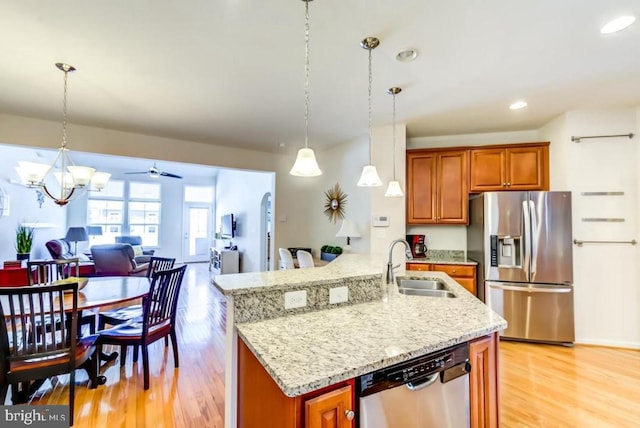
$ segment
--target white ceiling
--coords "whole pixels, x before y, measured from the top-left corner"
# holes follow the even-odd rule
[[[397,97],[397,121],[407,123],[409,137],[535,129],[568,109],[640,106],[640,22],[615,35],[602,36],[598,30],[606,21],[623,14],[640,15],[638,0],[393,0],[316,0],[311,2],[310,146],[329,146],[367,134],[367,52],[358,45],[365,36],[377,36],[382,44],[373,51],[373,126],[392,123],[392,102],[385,90],[394,85],[404,89]],[[53,63],[68,62],[79,70],[69,77],[69,122],[183,139],[273,151],[292,150],[304,143],[304,2],[300,0],[208,0],[172,1],[0,0],[0,112],[61,121],[62,74]],[[417,60],[408,64],[395,61],[395,53],[409,46],[421,52]],[[508,109],[509,103],[526,98],[530,107],[514,112]]]

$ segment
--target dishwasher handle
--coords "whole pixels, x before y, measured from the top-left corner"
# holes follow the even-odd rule
[[[418,391],[425,388],[429,387],[437,381],[439,377],[439,373],[435,373],[427,377],[425,381],[421,383],[416,384],[412,382],[407,382],[406,387],[411,391]]]

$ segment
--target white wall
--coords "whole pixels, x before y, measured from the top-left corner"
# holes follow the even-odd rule
[[[9,215],[4,217],[0,217],[0,267],[2,267],[1,260],[16,260],[15,241],[15,229],[22,223],[32,223],[36,225],[34,237],[34,244],[31,255],[31,259],[44,259],[50,257],[45,245],[48,240],[63,237],[66,232],[66,210],[57,206],[49,199],[45,197],[41,207],[35,189],[28,189],[18,184],[10,182],[17,159],[31,161],[38,161],[33,157],[33,151],[10,147],[2,147],[2,154],[0,158],[0,185],[9,195],[10,204]],[[56,181],[52,177],[51,181]]]
[[[638,191],[640,185],[638,136],[631,140],[623,138],[586,139],[579,143],[571,142],[571,136],[581,136],[635,133],[639,131],[639,109],[628,110],[572,111],[546,125],[540,132],[541,138],[550,140],[551,176],[551,190],[571,190],[573,195],[573,237],[580,240],[638,240],[638,216],[639,210]],[[640,348],[640,247],[626,244],[586,244],[582,247],[573,246],[574,268],[576,338],[577,343],[585,343]],[[623,218],[625,222],[607,223],[582,222],[583,217],[608,217]],[[584,196],[580,193],[591,191],[623,191],[624,196]]]
[[[241,255],[241,272],[252,272],[261,270],[261,264],[260,241],[266,238],[261,233],[261,203],[265,193],[274,193],[274,173],[257,172],[227,169],[223,169],[218,173],[216,188],[216,223],[218,223],[221,216],[227,214],[234,214],[237,226],[237,236],[229,241],[237,245]]]

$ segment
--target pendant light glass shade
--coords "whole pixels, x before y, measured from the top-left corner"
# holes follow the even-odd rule
[[[404,195],[399,182],[397,181],[390,181],[388,185],[387,189],[385,193],[385,197],[403,197]]]
[[[393,96],[393,127],[392,131],[393,135],[393,154],[392,158],[393,164],[393,180],[389,182],[387,189],[385,193],[385,197],[403,197],[404,195],[400,185],[399,181],[396,180],[396,155],[396,115],[395,96],[401,92],[401,88],[397,87],[391,87],[387,92]]]
[[[369,165],[364,166],[359,180],[356,186],[363,187],[378,187],[383,185],[375,166],[371,164],[371,143],[372,139],[371,110],[372,74],[372,50],[376,48],[379,44],[379,39],[372,37],[366,37],[361,43],[361,47],[368,50],[368,131]]]
[[[322,174],[321,170],[320,170],[316,160],[315,155],[313,150],[309,148],[302,148],[298,150],[297,157],[293,167],[290,171],[290,174],[296,176],[307,177],[318,176]]]
[[[304,118],[305,122],[305,147],[298,150],[297,158],[290,172],[291,175],[303,177],[309,177],[318,176],[322,174],[315,157],[314,151],[308,147],[308,134],[309,112],[309,26],[309,2],[313,0],[303,0],[305,3],[305,77],[305,114]]]
[[[377,187],[382,186],[382,182],[378,175],[376,167],[372,165],[364,166],[362,173],[358,182],[356,186],[365,187]]]

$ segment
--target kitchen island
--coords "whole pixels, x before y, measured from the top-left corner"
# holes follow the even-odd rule
[[[331,385],[339,384],[378,369],[489,335],[506,327],[506,322],[443,272],[410,272],[411,276],[440,279],[457,297],[448,299],[400,295],[396,286],[383,285],[382,273],[386,262],[381,256],[346,254],[322,268],[216,276],[213,282],[227,298],[227,337],[225,426],[236,427],[238,372],[238,336],[242,339],[240,345],[247,347],[286,397],[299,397]],[[295,290],[306,290],[307,307],[284,310],[284,293]],[[329,304],[329,289],[347,286],[349,302]]]

